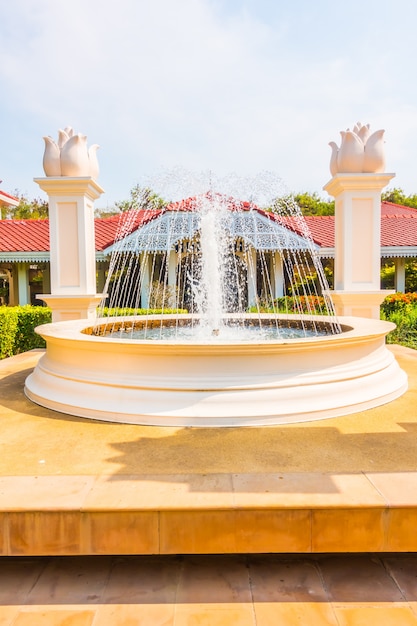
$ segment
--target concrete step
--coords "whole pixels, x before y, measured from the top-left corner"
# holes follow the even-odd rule
[[[0,476],[0,554],[7,556],[49,555],[184,554],[265,553],[417,552],[417,472],[404,473],[346,474],[308,473],[264,474],[157,475],[139,476],[129,475],[107,476]]]

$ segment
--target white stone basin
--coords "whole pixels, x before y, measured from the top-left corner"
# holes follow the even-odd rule
[[[91,335],[91,320],[80,320],[52,323],[41,326],[36,330],[47,341],[47,351],[25,383],[25,393],[32,401],[50,409],[80,417],[114,422],[169,426],[246,426],[290,423],[328,418],[360,411],[386,403],[402,395],[407,390],[407,377],[385,345],[385,336],[395,327],[391,322],[353,317],[338,317],[344,331],[340,334],[288,340],[244,343],[222,341],[181,343],[169,341],[155,341],[120,339]]]

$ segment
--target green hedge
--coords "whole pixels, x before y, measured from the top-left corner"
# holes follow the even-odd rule
[[[417,307],[415,307],[399,311],[395,311],[386,316],[381,315],[382,319],[386,319],[396,324],[396,328],[387,335],[387,343],[393,343],[402,345],[413,349],[417,349]]]
[[[26,305],[24,306],[10,307],[0,306],[0,359],[4,358],[36,348],[41,348],[45,347],[45,341],[33,330],[38,326],[47,323],[51,321],[51,310],[46,307]]]
[[[310,296],[285,296],[274,299],[272,303],[262,303],[258,306],[250,307],[249,312],[256,312],[295,314],[316,313],[321,315],[325,315],[329,314],[325,299],[321,296],[312,295]]]
[[[0,306],[0,360],[4,358],[36,348],[45,348],[45,340],[37,334],[34,329],[40,325],[51,322],[52,317],[51,310],[47,307],[26,305],[14,307]],[[175,313],[186,313],[186,310],[166,309],[163,311],[160,309],[151,310],[139,309],[106,309],[100,313],[105,316],[134,315],[146,314]]]
[[[17,331],[18,316],[17,311],[17,307],[9,308],[10,307],[0,306],[0,359],[14,355],[14,348]]]
[[[51,321],[51,310],[47,307],[33,306],[28,305],[14,307],[0,306],[0,360],[4,358],[36,348],[45,348],[45,341],[33,330],[38,326]],[[398,327],[387,338],[388,343],[399,343],[417,349],[417,293],[409,294],[394,294],[387,297],[381,305],[381,318],[393,321]],[[100,313],[105,316],[152,314],[157,314],[163,312],[159,310],[117,309],[106,309]],[[293,305],[292,298],[279,298],[276,303],[279,310],[290,310]],[[165,309],[163,313],[187,313],[185,310],[171,310]],[[324,303],[319,299],[318,304],[323,307]]]
[[[387,343],[396,343],[413,349],[417,349],[417,293],[397,293],[387,296],[381,305],[381,319],[390,321],[396,324],[396,329],[387,335]]]
[[[381,305],[381,314],[387,316],[393,313],[399,312],[412,309],[417,307],[417,293],[406,293],[396,292],[398,293],[391,294],[385,298]]]

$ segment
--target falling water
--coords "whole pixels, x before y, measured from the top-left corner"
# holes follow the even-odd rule
[[[145,193],[141,207],[122,214],[110,262],[105,291],[108,295],[101,304],[96,325],[97,332],[102,332],[105,307],[119,310],[128,307],[131,313],[146,311],[147,316],[141,318],[141,338],[165,337],[169,326],[168,336],[177,338],[198,333],[209,341],[216,337],[226,338],[240,326],[239,337],[250,326],[265,327],[268,337],[273,326],[277,337],[292,336],[296,325],[298,336],[320,333],[324,329],[314,304],[323,296],[325,313],[331,316],[332,323],[326,327],[326,332],[341,332],[329,294],[328,285],[318,252],[299,208],[286,191],[280,179],[269,173],[263,173],[252,179],[233,176],[214,180],[213,174],[194,175],[175,170],[146,185],[172,201],[166,208],[156,209],[149,204],[149,196]],[[279,276],[285,276],[293,299],[296,315],[292,309],[284,318],[277,311],[278,281]],[[125,317],[105,324],[106,332],[113,330],[117,336],[136,336],[136,327]],[[191,316],[185,325],[183,315],[166,315],[173,309],[187,311]],[[151,313],[161,310],[164,316],[153,319]],[[255,314],[248,324],[247,310]],[[314,270],[315,280],[310,279]]]
[[[222,316],[224,312],[223,297],[225,280],[222,250],[224,250],[224,234],[221,229],[220,214],[220,208],[219,203],[213,203],[207,195],[201,203],[200,222],[201,271],[201,280],[195,285],[196,301],[204,321],[214,336],[218,334],[222,325]]]

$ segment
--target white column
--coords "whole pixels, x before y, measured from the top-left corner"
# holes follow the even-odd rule
[[[141,286],[141,308],[145,309],[149,307],[149,298],[150,278],[149,257],[149,253],[142,253],[140,257],[140,264]]]
[[[9,286],[9,304],[12,306],[17,306],[19,303],[18,277],[18,267],[16,263],[13,267],[11,274]]]
[[[94,317],[96,307],[102,296],[96,293],[96,272],[94,222],[94,202],[104,191],[92,177],[71,177],[64,176],[34,179],[49,198],[49,207],[51,294],[43,294],[39,296],[53,309],[53,321]]]
[[[46,264],[46,266],[43,272],[43,289],[46,293],[50,292],[51,287],[50,286],[50,264]]]
[[[105,266],[104,263],[100,263],[97,270],[97,288],[99,292],[102,292],[104,288],[106,281],[106,269],[108,269],[108,264],[107,262]]]
[[[250,247],[247,253],[247,272],[248,294],[248,307],[256,306],[257,302],[257,258],[256,249]]]
[[[4,269],[7,276],[8,283],[9,289],[9,293],[8,302],[10,306],[13,306],[18,303],[15,300],[15,282],[14,280],[12,271],[8,269]]]
[[[405,293],[405,258],[395,258],[395,291]]]
[[[18,283],[18,302],[20,306],[26,305],[30,303],[29,291],[28,276],[28,263],[17,263]]]
[[[273,274],[274,296],[276,298],[283,297],[285,292],[284,275],[283,263],[282,256],[280,252],[274,252],[273,255]]]
[[[170,301],[169,305],[172,309],[177,307],[176,286],[177,262],[177,254],[175,250],[170,250],[168,258],[168,285],[170,296]]]
[[[334,290],[331,294],[338,314],[380,319],[379,307],[382,301],[391,291],[380,289],[380,254],[381,192],[395,174],[361,173],[344,173],[335,175],[324,188],[331,195],[335,197],[335,257]]]

